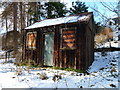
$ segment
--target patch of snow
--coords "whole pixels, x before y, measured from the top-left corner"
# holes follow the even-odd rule
[[[110,48],[111,47],[120,48],[120,41],[109,41],[111,42],[107,42],[100,44],[97,45],[97,48]],[[111,45],[111,46],[110,47],[110,45]]]
[[[5,53],[5,51],[0,50],[0,55]]]
[[[113,40],[117,41],[118,39],[119,34],[120,36],[120,31],[114,31],[113,33],[114,37],[113,35]]]
[[[87,16],[83,15],[84,16],[70,16],[64,17],[53,19],[48,19],[38,22],[37,22],[34,24],[24,29],[30,29],[42,27],[49,26],[62,24],[67,23],[71,23],[81,21],[86,21],[89,17],[90,19],[90,15],[85,15]]]
[[[114,88],[109,85],[114,85],[117,89],[118,85],[118,61],[120,58],[119,54],[120,52],[116,51],[114,52],[106,52],[106,55],[102,56],[103,55],[99,52],[96,52],[95,55],[95,59],[93,63],[89,68],[88,70],[89,74],[79,73],[71,71],[58,70],[47,68],[42,68],[34,69],[30,70],[30,74],[26,69],[26,67],[18,67],[18,68],[23,69],[20,75],[18,75],[16,74],[17,68],[13,63],[4,63],[5,61],[4,59],[0,59],[0,89],[5,88],[54,88],[81,88],[79,87],[86,88]],[[41,80],[40,77],[40,73],[46,73],[46,74],[48,78],[47,80]],[[57,80],[59,81],[54,81],[52,77],[56,75],[61,75],[62,79]],[[12,60],[14,61],[14,59],[9,59]]]

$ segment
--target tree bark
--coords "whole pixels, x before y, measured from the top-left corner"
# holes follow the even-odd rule
[[[23,6],[22,8],[22,2],[20,2],[20,14],[21,26],[21,31],[23,28],[23,13],[22,15],[23,12],[23,8],[22,10]]]
[[[17,36],[17,2],[13,2],[13,24],[14,36],[14,48],[13,46],[14,53],[15,57],[16,56],[18,49],[18,43],[17,39],[18,41]]]
[[[7,33],[8,31],[8,25],[7,24],[8,24],[7,20],[8,22],[7,17],[6,15],[6,31]]]

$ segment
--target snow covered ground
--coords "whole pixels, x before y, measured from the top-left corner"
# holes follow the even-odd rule
[[[60,70],[56,70],[48,68],[43,68],[32,70],[31,69],[29,74],[25,67],[18,69],[16,69],[16,67],[12,62],[14,59],[9,60],[9,63],[4,63],[5,61],[4,59],[0,59],[0,89],[5,88],[118,88],[118,60],[120,59],[119,54],[120,56],[120,52],[117,51],[113,52],[108,52],[101,54],[101,52],[99,52],[95,53],[95,60],[88,70],[89,74],[77,73],[78,72]],[[18,74],[17,72],[16,74],[16,70],[21,70],[22,72]],[[46,76],[45,80],[42,80],[41,78],[42,76]],[[61,78],[54,78],[55,75],[57,75]]]
[[[110,48],[110,46],[111,44],[111,47],[120,48],[120,41],[109,41],[111,42],[106,42],[102,44],[97,45],[97,48]]]

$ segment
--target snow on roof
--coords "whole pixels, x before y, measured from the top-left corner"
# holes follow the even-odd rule
[[[48,19],[38,22],[37,22],[32,25],[25,28],[26,29],[30,29],[43,27],[55,25],[63,24],[68,23],[70,23],[79,22],[77,21],[81,22],[88,21],[91,15],[91,13],[86,13],[88,14],[84,14],[80,15],[82,14],[78,15],[70,16],[64,17],[53,19]]]

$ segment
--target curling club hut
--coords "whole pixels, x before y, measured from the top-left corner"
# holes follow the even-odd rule
[[[82,14],[64,17],[62,17],[54,19],[48,19],[38,22],[37,22],[30,26],[25,28],[24,30],[23,43],[23,60],[27,60],[30,59],[34,60],[37,64],[39,64],[43,66],[53,66],[58,67],[65,68],[84,69],[84,70],[88,68],[89,65],[91,65],[94,59],[94,30],[93,25],[94,27],[93,13],[91,12],[87,12],[89,13],[84,13]]]

